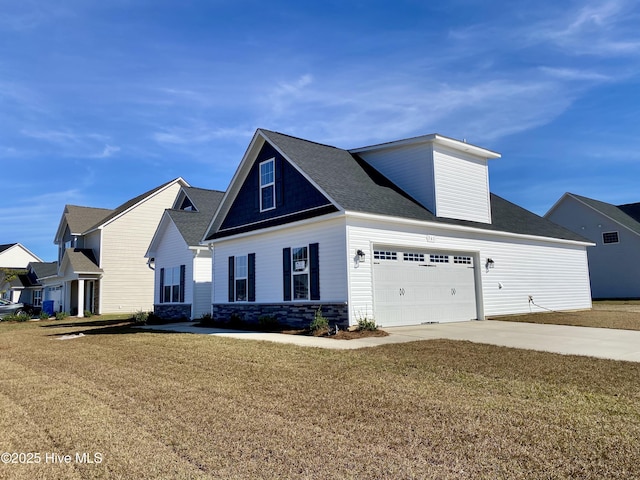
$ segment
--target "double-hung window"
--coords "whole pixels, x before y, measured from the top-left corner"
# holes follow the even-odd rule
[[[229,282],[228,287],[228,302],[256,302],[256,287],[255,266],[256,256],[254,252],[246,255],[232,256],[228,257],[228,276]]]
[[[160,303],[180,303],[184,301],[184,265],[170,268],[162,268],[160,273],[161,279],[161,296]]]
[[[292,248],[292,266],[293,300],[305,300],[309,299],[309,273],[308,246]]]
[[[235,287],[235,301],[247,301],[247,279],[248,281],[247,255],[241,256],[235,256],[235,277],[234,281]]]
[[[275,158],[273,158],[260,163],[259,169],[260,181],[260,211],[266,211],[275,208],[276,203],[275,194]]]
[[[42,304],[42,290],[40,289],[33,291],[33,305],[36,306],[41,306]]]

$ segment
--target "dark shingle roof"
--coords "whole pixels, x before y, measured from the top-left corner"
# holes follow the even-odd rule
[[[56,275],[58,266],[57,262],[31,262],[29,265],[35,274],[37,278],[44,278]]]
[[[569,193],[572,196],[595,209],[605,215],[622,225],[639,234],[640,234],[640,203],[627,204],[615,206],[611,204],[575,194]]]
[[[17,245],[17,243],[14,243],[10,244],[6,244],[0,245],[0,252],[2,252],[16,245]]]
[[[93,227],[96,224],[98,224],[114,211],[110,209],[97,208],[71,205],[65,205],[65,218],[72,234],[81,234]]]
[[[224,192],[203,189],[191,187],[182,187],[196,207],[197,211],[189,211],[169,209],[167,212],[183,237],[188,246],[194,246],[199,244],[210,223],[212,218],[220,203],[224,195]]]
[[[297,165],[342,208],[347,211],[361,212],[461,226],[465,226],[487,230],[564,239],[569,240],[587,242],[588,240],[552,222],[491,193],[492,224],[437,217],[431,212],[361,159],[342,149],[313,142],[266,130],[261,130],[265,137],[284,153],[289,159]]]
[[[91,249],[74,249],[70,248],[65,250],[65,254],[74,272],[91,273],[102,273],[103,271],[98,265],[98,263]]]

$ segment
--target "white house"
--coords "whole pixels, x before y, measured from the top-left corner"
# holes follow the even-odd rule
[[[223,192],[183,186],[172,208],[165,211],[154,235],[146,255],[150,265],[155,269],[154,313],[159,317],[167,319],[195,319],[210,313],[212,300],[212,252],[210,248],[200,243],[223,196]]]
[[[593,298],[603,299],[618,298],[640,298],[640,203],[614,205],[571,193],[565,193],[552,207],[544,217],[571,230],[592,241],[596,245],[588,249],[588,257],[591,280],[591,289]]]
[[[56,307],[55,311],[65,311],[81,317],[86,310],[95,313],[127,313],[153,309],[154,275],[144,256],[165,209],[172,206],[181,187],[189,185],[182,179],[176,178],[128,201],[114,209],[106,209],[66,205],[54,240],[59,248],[58,270],[56,275],[39,279],[45,289],[43,301],[52,301]]]
[[[256,132],[202,241],[214,248],[212,315],[225,318],[235,313],[252,322],[262,315],[273,315],[284,321],[308,324],[318,307],[332,322],[355,325],[359,318],[373,318],[381,326],[460,321],[549,309],[558,310],[589,309],[591,305],[586,247],[589,240],[490,193],[488,163],[500,154],[436,134],[349,150],[345,150],[261,129]]]

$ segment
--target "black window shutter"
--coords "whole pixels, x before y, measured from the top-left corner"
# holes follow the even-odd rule
[[[247,294],[249,302],[255,302],[256,297],[255,292],[255,253],[248,254],[248,289]]]
[[[320,286],[319,251],[319,243],[314,243],[309,245],[310,269],[310,300],[320,300]]]
[[[234,302],[235,298],[235,283],[234,285],[235,279],[234,272],[235,260],[234,256],[230,256],[228,263],[228,302]]]
[[[283,251],[283,301],[291,301],[291,248],[284,248]]]
[[[165,273],[165,269],[161,267],[160,272],[160,292],[159,301],[160,303],[164,303],[164,287]]]
[[[185,284],[186,266],[181,264],[180,269],[180,284],[179,299],[180,303],[184,303],[185,299]]]
[[[283,189],[283,165],[284,161],[279,157],[274,160],[275,178],[275,192],[274,192],[276,201],[275,205],[278,207],[282,206],[284,202]]]

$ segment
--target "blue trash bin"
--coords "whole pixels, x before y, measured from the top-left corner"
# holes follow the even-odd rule
[[[46,300],[42,302],[42,310],[50,316],[54,316],[54,300]]]

